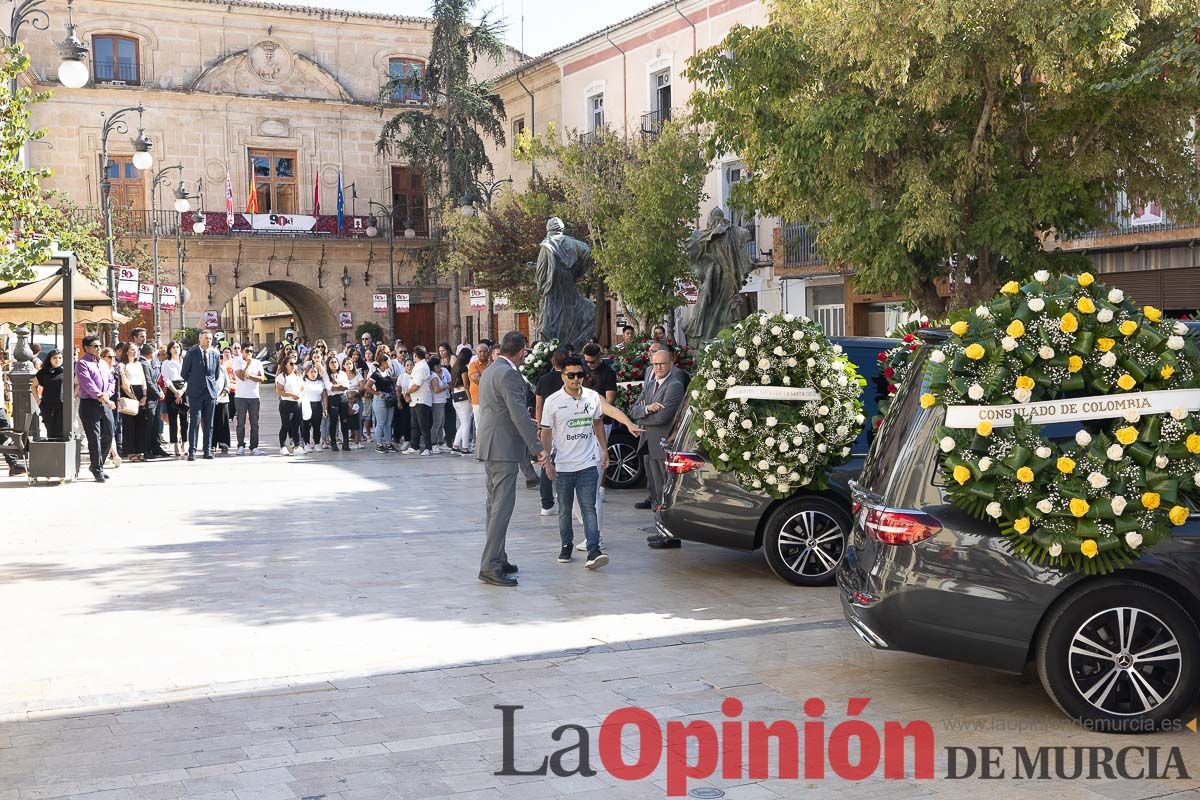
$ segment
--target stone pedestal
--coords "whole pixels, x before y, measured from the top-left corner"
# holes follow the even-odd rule
[[[31,439],[39,432],[34,417],[36,410],[32,402],[32,382],[36,371],[33,362],[33,353],[29,343],[30,329],[23,327],[16,331],[17,341],[13,351],[14,364],[9,374],[12,387],[13,417],[11,421],[12,428],[25,432]]]

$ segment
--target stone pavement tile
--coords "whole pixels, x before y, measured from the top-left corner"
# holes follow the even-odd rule
[[[186,790],[182,781],[171,781],[131,787],[128,791],[132,800],[172,800],[186,795]]]
[[[297,752],[289,741],[275,741],[247,745],[241,748],[247,757],[252,759],[291,754]]]
[[[19,791],[21,800],[48,800],[55,798],[69,796],[77,792],[78,784],[73,782],[65,782],[45,785],[21,787]]]
[[[238,800],[293,800],[297,797],[288,786],[281,784],[276,784],[246,789],[234,790]]]

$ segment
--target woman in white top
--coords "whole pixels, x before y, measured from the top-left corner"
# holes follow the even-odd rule
[[[336,355],[329,355],[325,363],[326,369],[324,374],[327,398],[328,437],[331,451],[338,451],[338,430],[341,429],[342,447],[347,452],[350,448],[349,433],[349,423],[346,402],[349,386],[344,372],[340,369]]]
[[[310,364],[305,371],[301,391],[302,404],[301,408],[302,414],[301,436],[306,452],[313,452],[319,449],[321,437],[324,401],[326,394],[326,384],[320,373],[320,368],[315,364]]]
[[[280,455],[288,455],[294,453],[294,447],[300,445],[300,430],[302,418],[300,401],[303,388],[303,379],[298,370],[297,355],[293,352],[280,362],[280,368],[276,378],[276,393],[280,397],[279,410],[281,422],[279,432]],[[293,445],[285,447],[289,435]]]
[[[452,374],[451,385],[451,399],[456,415],[456,431],[452,449],[464,455],[472,454],[471,442],[472,436],[473,408],[471,402],[468,369],[471,354],[470,347],[460,348]]]
[[[189,413],[186,397],[186,384],[182,378],[182,344],[178,341],[172,341],[167,345],[166,358],[161,361],[161,375],[164,386],[164,398],[170,441],[174,447],[174,454],[180,457],[184,443],[188,442],[188,419]]]
[[[147,423],[146,406],[146,376],[141,364],[138,360],[138,346],[123,342],[118,348],[119,358],[117,366],[119,390],[122,399],[131,399],[136,403],[139,411],[136,415],[124,415],[123,424],[122,450],[125,458],[132,462],[144,461],[144,456],[147,451],[146,434]]]
[[[444,445],[446,434],[446,406],[450,393],[450,374],[444,365],[440,356],[430,356],[429,361],[432,395],[431,419],[432,452],[437,453],[447,453],[452,451]]]
[[[352,395],[357,396],[361,394],[362,389],[363,377],[351,358],[347,358],[342,361],[340,373],[346,387],[347,409],[347,424],[352,435],[354,448],[362,448],[362,423],[363,417],[361,413],[351,414],[350,404]]]

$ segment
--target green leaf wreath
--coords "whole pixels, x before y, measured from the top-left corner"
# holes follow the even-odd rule
[[[860,395],[866,383],[839,346],[829,343],[819,325],[805,317],[759,312],[723,331],[702,349],[690,388],[694,417],[693,427],[697,440],[704,445],[716,469],[735,472],[742,486],[780,499],[805,486],[825,489],[827,468],[846,461],[864,422]],[[820,398],[812,401],[784,401],[726,398],[727,389],[736,386],[813,388]]]
[[[1094,419],[1084,422],[1073,440],[1051,441],[1040,426],[1018,412],[1007,429],[982,420],[975,430],[941,427],[937,434],[943,455],[942,469],[953,503],[977,517],[995,519],[1016,552],[1033,561],[1093,574],[1107,573],[1131,562],[1186,521],[1200,494],[1200,413],[1180,406],[1167,413]],[[1200,388],[1200,349],[1185,323],[1165,318],[1155,307],[1136,308],[1119,289],[1106,289],[1089,273],[1052,277],[1042,270],[1025,286],[1009,281],[994,300],[967,313],[951,325],[951,337],[931,352],[921,405],[1003,405],[1085,396]]]

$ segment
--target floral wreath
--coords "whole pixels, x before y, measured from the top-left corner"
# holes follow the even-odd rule
[[[531,386],[535,387],[542,376],[549,368],[552,354],[558,349],[559,343],[557,339],[537,342],[521,362],[520,369],[522,375]]]
[[[693,426],[697,440],[705,446],[717,471],[734,471],[744,488],[766,492],[778,500],[805,486],[826,487],[826,469],[847,460],[864,421],[860,394],[866,383],[839,346],[829,343],[819,325],[805,317],[759,312],[726,329],[702,349],[690,393],[695,412]]]
[[[887,338],[899,339],[900,343],[884,351],[880,351],[877,358],[880,363],[880,369],[875,381],[877,390],[876,395],[876,405],[877,411],[872,420],[873,428],[879,428],[893,404],[893,400],[910,369],[915,354],[922,344],[916,333],[933,327],[927,317],[922,316],[919,320],[911,321],[898,326],[889,333]]]
[[[1040,270],[1028,284],[1007,283],[994,301],[973,310],[950,326],[951,337],[931,352],[921,406],[947,406],[946,424],[937,433],[943,456],[942,470],[952,501],[969,514],[996,520],[1015,551],[1032,561],[1094,574],[1110,572],[1140,557],[1141,551],[1168,537],[1172,527],[1182,525],[1200,495],[1200,396],[1200,386],[1200,348],[1184,323],[1168,319],[1155,307],[1136,308],[1119,289],[1106,290],[1090,273],[1053,277]],[[1041,424],[1059,420],[1084,423],[1073,439],[1058,443],[1042,436]],[[1031,404],[1004,414],[1005,405]]]
[[[623,342],[612,347],[612,365],[618,384],[615,404],[624,411],[628,412],[640,396],[645,377],[650,367],[649,347],[654,342],[649,337],[627,344]],[[675,353],[675,366],[691,374],[695,368],[695,351],[687,346],[671,342]]]

